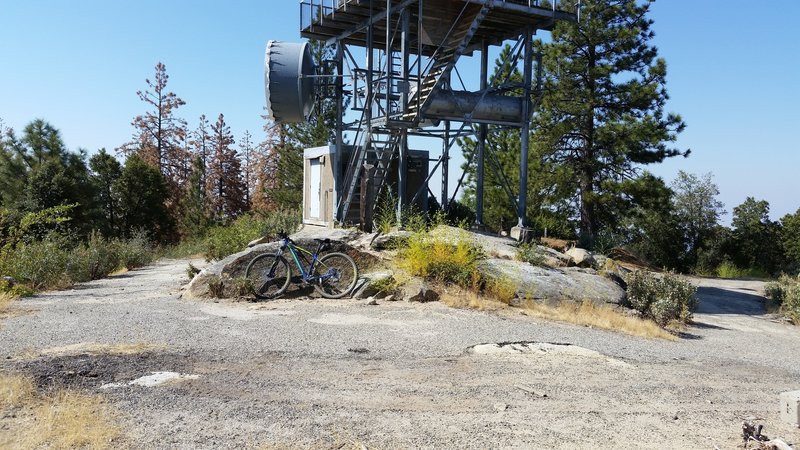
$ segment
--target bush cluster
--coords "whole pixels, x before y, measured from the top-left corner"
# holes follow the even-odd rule
[[[535,266],[542,266],[545,262],[545,254],[535,243],[522,243],[517,248],[517,259]]]
[[[275,237],[279,231],[293,232],[300,223],[300,216],[295,212],[276,212],[267,215],[251,214],[243,215],[228,225],[212,227],[207,233],[204,242],[203,252],[208,260],[218,260],[243,250],[249,242],[262,237]]]
[[[768,278],[770,275],[763,270],[756,268],[743,269],[737,266],[733,263],[729,261],[725,261],[719,265],[715,274],[721,278]]]
[[[674,320],[686,323],[690,318],[697,305],[697,301],[695,296],[696,288],[687,281],[683,280],[673,273],[666,273],[661,278],[644,271],[634,271],[626,276],[627,288],[627,296],[629,304],[648,318],[663,326]]]
[[[765,295],[778,305],[782,313],[796,324],[800,324],[800,275],[794,276],[783,275],[776,281],[765,284]]]
[[[400,251],[400,265],[412,275],[419,276],[445,283],[454,283],[466,287],[480,286],[481,276],[477,266],[479,260],[484,256],[482,250],[473,242],[465,237],[458,237],[451,239],[430,236],[427,232],[419,232],[408,239],[407,247]]]
[[[39,240],[19,243],[15,246],[7,246],[0,250],[0,274],[14,278],[17,282],[35,290],[63,288],[77,282],[82,282],[102,278],[121,268],[131,269],[148,264],[155,258],[155,254],[146,238],[142,235],[126,240],[104,238],[98,233],[92,233],[87,241],[76,245],[68,238],[60,234],[52,233]]]

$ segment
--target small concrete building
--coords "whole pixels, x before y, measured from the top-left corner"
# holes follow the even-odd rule
[[[333,226],[339,189],[336,180],[337,176],[336,169],[339,163],[335,146],[330,145],[321,147],[309,148],[304,151],[303,214],[303,224],[326,226]]]

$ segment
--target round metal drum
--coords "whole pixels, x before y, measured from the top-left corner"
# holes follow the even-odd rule
[[[312,109],[315,95],[315,85],[313,76],[316,70],[310,50],[307,43],[290,43],[278,41],[268,41],[265,56],[265,83],[267,114],[269,118],[279,123],[296,123],[306,121]]]

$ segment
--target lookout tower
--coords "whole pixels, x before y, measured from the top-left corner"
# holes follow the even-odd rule
[[[532,38],[537,30],[550,30],[558,20],[576,21],[576,15],[561,10],[557,1],[531,0],[301,0],[300,28],[302,37],[325,42],[335,47],[335,59],[315,68],[306,45],[269,41],[265,65],[268,113],[278,122],[298,122],[306,119],[316,96],[334,97],[336,105],[335,141],[330,144],[334,187],[325,191],[334,221],[371,226],[376,200],[383,190],[392,189],[398,201],[397,210],[433,195],[428,183],[436,173],[441,177],[441,206],[446,209],[454,199],[466,176],[462,173],[454,193],[448,192],[450,151],[459,137],[474,136],[478,143],[476,154],[476,225],[483,226],[483,187],[486,162],[491,170],[501,170],[485,149],[489,124],[521,129],[520,177],[518,187],[507,181],[505,190],[517,208],[518,230],[524,230],[525,222],[528,140],[532,103],[536,92]],[[512,51],[504,63],[512,67],[523,66],[523,81],[488,84],[488,55],[490,46],[512,42]],[[437,156],[421,163],[419,153],[409,149],[410,140],[415,145],[425,139],[434,140]],[[480,75],[458,73],[457,62],[477,53],[480,59]],[[327,86],[317,80],[332,80]],[[316,196],[316,188],[305,194]]]

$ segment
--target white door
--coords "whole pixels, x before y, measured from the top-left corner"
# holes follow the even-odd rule
[[[320,209],[321,199],[321,169],[320,158],[310,159],[309,202],[310,210],[309,214],[311,218],[321,219]]]

